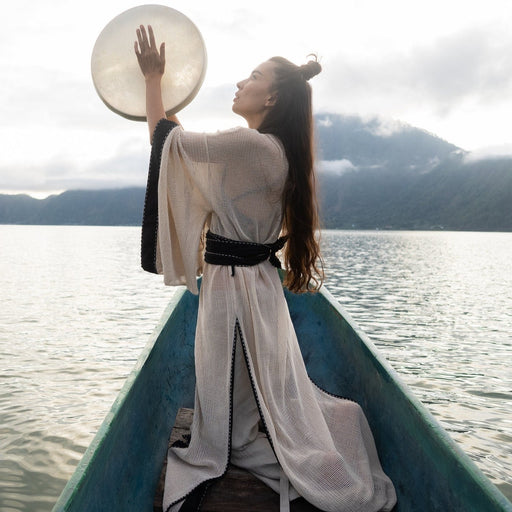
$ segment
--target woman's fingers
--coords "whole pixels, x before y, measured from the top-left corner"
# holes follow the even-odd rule
[[[147,49],[151,50],[156,49],[156,45],[154,33],[151,25],[148,25],[149,39],[148,41],[148,35],[144,26],[140,24],[140,27],[136,31],[139,46],[141,52]]]
[[[150,44],[148,43],[148,39],[145,27],[142,25],[139,26],[141,27],[136,30],[138,41],[141,51],[141,52],[145,50],[150,48]],[[154,35],[153,37],[153,42],[154,40]]]
[[[142,52],[143,48],[143,42],[141,33],[140,29],[137,29],[136,31],[138,43],[138,45],[140,48],[140,52]],[[136,43],[137,45],[137,42]]]
[[[165,67],[165,42],[162,42],[160,48],[160,56],[161,62],[163,67]]]
[[[155,38],[154,35],[153,30],[151,25],[148,25],[149,37],[150,47],[152,48],[156,48]]]
[[[137,36],[137,41],[135,41],[134,46],[135,51],[141,70],[146,77],[154,74],[163,75],[165,68],[165,43],[161,43],[159,51],[157,47],[154,34],[152,27],[149,24],[147,31],[143,25],[142,25],[136,30]],[[149,34],[149,41],[148,38],[148,32]]]

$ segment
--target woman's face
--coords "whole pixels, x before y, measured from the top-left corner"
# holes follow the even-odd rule
[[[276,97],[273,93],[274,71],[276,64],[271,61],[266,61],[258,66],[245,80],[237,83],[238,90],[235,95],[232,108],[233,112],[243,117],[247,121],[250,128],[258,128],[269,109],[274,106]]]

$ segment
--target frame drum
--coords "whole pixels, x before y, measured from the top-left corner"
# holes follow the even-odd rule
[[[205,76],[207,61],[206,49],[200,32],[190,19],[178,11],[169,7],[160,5],[142,5],[125,11],[108,23],[97,38],[91,57],[91,72],[95,89],[102,100],[111,110],[128,119],[142,121],[146,121],[145,81],[137,60],[134,49],[134,43],[137,39],[136,30],[141,25],[151,25],[154,31],[157,48],[165,40],[166,68],[162,80],[162,90],[163,102],[167,115],[176,113],[188,104],[198,93]]]

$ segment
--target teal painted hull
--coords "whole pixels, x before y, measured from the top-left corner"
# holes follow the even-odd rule
[[[396,512],[436,511],[449,512],[512,512],[512,505],[456,445],[431,415],[399,380],[394,372],[378,354],[371,343],[327,291],[315,294],[286,295],[301,348],[311,378],[326,391],[356,400],[364,409],[374,434],[383,467],[395,484],[398,497]],[[154,495],[169,437],[179,407],[192,407],[195,381],[193,351],[198,299],[187,291],[181,291],[176,294],[106,418],[54,508],[54,512],[114,511],[133,512],[151,511]]]

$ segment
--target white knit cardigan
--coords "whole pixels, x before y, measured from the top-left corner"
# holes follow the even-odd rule
[[[186,497],[201,484],[224,475],[229,461],[249,470],[275,490],[293,499],[299,495],[324,511],[369,512],[391,510],[396,500],[393,485],[381,468],[372,435],[362,409],[354,402],[329,395],[316,387],[307,374],[290,317],[277,270],[267,261],[252,267],[237,267],[233,276],[230,267],[203,264],[201,248],[201,235],[206,225],[215,233],[234,240],[268,243],[275,241],[280,234],[282,218],[281,196],[288,167],[283,147],[277,138],[244,127],[213,134],[189,133],[176,126],[167,136],[162,151],[158,189],[158,236],[156,267],[168,285],[185,284],[192,293],[198,293],[197,275],[203,272],[195,344],[196,393],[190,446],[169,449],[163,510],[179,510]],[[257,423],[264,424],[264,435],[259,431]]]

